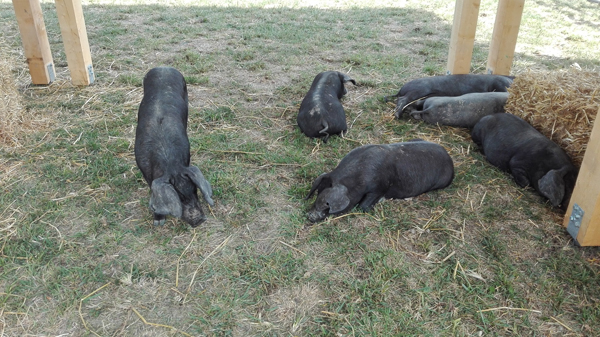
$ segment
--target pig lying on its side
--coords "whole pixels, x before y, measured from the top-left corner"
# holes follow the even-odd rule
[[[146,75],[143,82],[144,95],[139,108],[135,142],[135,154],[136,162],[151,190],[150,207],[153,212],[155,225],[163,225],[167,214],[181,218],[194,228],[206,220],[197,196],[197,188],[199,188],[208,204],[213,205],[211,186],[196,166],[190,166],[190,147],[186,131],[188,115],[188,99],[186,83],[183,76],[176,69],[167,67],[158,67],[150,70]]]
[[[567,154],[556,144],[539,132],[524,120],[512,114],[503,113],[485,116],[477,123],[472,131],[472,139],[479,146],[489,162],[502,170],[510,172],[518,185],[522,187],[531,186],[543,196],[550,200],[553,206],[567,207],[572,192],[576,181],[577,171]]]
[[[318,74],[313,81],[308,93],[302,101],[297,119],[298,126],[305,135],[312,138],[323,137],[325,143],[330,135],[339,134],[347,130],[346,118],[344,110],[340,100],[347,92],[344,83],[351,82],[356,86],[356,81],[345,74],[334,71],[326,71]]]
[[[357,205],[363,210],[368,211],[382,198],[393,198],[398,199],[416,196],[429,191],[446,187],[452,182],[454,175],[453,161],[444,148],[437,144],[417,139],[407,142],[382,145],[365,145],[353,150],[341,160],[338,166],[332,172],[322,174],[313,182],[312,187],[306,199],[310,198],[314,192],[318,192],[317,199],[308,213],[308,221],[315,222],[325,219],[328,215],[347,212]]]
[[[504,107],[508,98],[508,92],[488,92],[484,93],[473,93],[452,97],[431,97],[424,100],[422,110],[416,110],[409,113],[414,119],[421,119],[430,124],[437,124],[458,127],[473,128],[478,121],[484,116],[496,113],[501,113],[505,112]]]
[[[512,84],[514,77],[500,75],[482,74],[459,74],[457,75],[446,75],[421,78],[410,81],[403,85],[399,92],[393,96],[385,97],[386,102],[392,97],[397,97],[397,101],[395,113],[395,117],[399,119],[404,111],[410,112],[415,109],[411,105],[417,100],[428,97],[439,96],[458,96],[470,93],[483,92],[506,92],[508,87]]]

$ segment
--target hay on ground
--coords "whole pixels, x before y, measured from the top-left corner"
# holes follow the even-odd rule
[[[15,67],[16,60],[7,53],[8,45],[2,40],[0,40],[0,114],[0,145],[13,146],[18,145],[18,136],[22,131],[22,127],[25,122],[23,119],[23,114],[24,110],[21,103],[21,99],[17,87],[17,82],[15,77],[12,72]]]
[[[527,121],[543,134],[563,148],[572,159],[574,164],[579,167],[582,161],[596,116],[600,108],[600,73],[573,68],[562,71],[531,71],[517,75],[509,90],[509,96],[506,106],[506,111],[516,115]]]

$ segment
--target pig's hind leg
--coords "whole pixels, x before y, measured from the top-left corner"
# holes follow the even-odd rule
[[[421,120],[423,119],[422,115],[427,114],[430,112],[425,110],[418,111],[420,110],[416,110],[409,113],[409,115],[413,118],[417,120]]]

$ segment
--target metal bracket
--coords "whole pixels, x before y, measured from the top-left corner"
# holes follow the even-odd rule
[[[55,81],[55,77],[56,79],[53,63],[49,63],[48,65],[47,63],[47,69],[49,77],[49,79],[50,83]]]
[[[91,64],[87,66],[88,75],[89,75],[90,84],[94,82],[95,79],[93,67]]]
[[[573,238],[575,243],[579,246],[577,239],[584,213],[583,209],[576,203],[574,203],[572,212],[569,219],[569,223],[567,227],[568,232]]]

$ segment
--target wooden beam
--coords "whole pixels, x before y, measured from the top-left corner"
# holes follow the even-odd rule
[[[487,72],[491,74],[508,75],[512,66],[517,39],[524,6],[524,0],[500,0],[498,6],[492,38],[490,45],[490,49],[488,57]]]
[[[475,37],[477,23],[480,5],[480,0],[456,0],[454,19],[450,43],[447,70],[447,74],[466,74],[470,72],[471,61]]]
[[[23,46],[33,84],[48,84],[55,80],[54,66],[40,3],[39,0],[13,0],[13,4],[19,28]]]
[[[563,224],[579,245],[584,246],[600,246],[600,120],[600,109],[599,109],[585,154],[578,176],[577,182],[566,213]]]
[[[85,24],[81,2],[80,0],[56,0],[55,2],[66,54],[67,62],[70,72],[73,84],[78,85],[88,85],[94,82],[94,75],[89,45]]]

